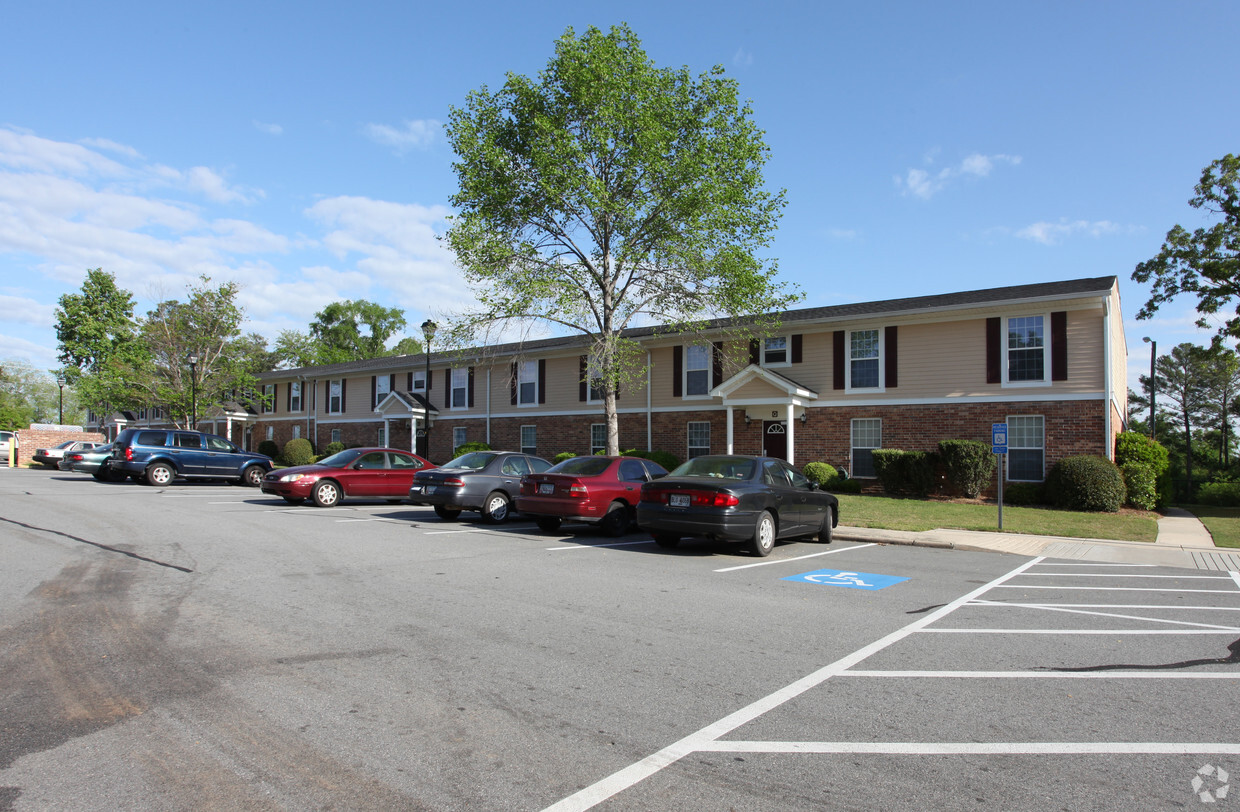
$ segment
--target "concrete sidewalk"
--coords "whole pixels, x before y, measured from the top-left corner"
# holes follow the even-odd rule
[[[963,550],[995,552],[1096,562],[1140,564],[1207,570],[1240,572],[1240,551],[1214,547],[1212,539],[1200,521],[1189,512],[1178,508],[1169,508],[1164,518],[1159,519],[1157,540],[1153,543],[1096,539],[1085,539],[992,532],[940,529],[922,532],[898,531],[838,526],[833,536],[842,540],[888,544],[899,544]]]

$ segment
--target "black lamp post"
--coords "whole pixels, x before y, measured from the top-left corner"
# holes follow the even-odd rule
[[[57,377],[56,381],[59,388],[59,424],[63,426],[63,390],[67,380],[62,376]]]
[[[430,428],[431,422],[429,408],[429,390],[431,386],[430,369],[430,358],[431,344],[437,330],[437,325],[432,320],[428,319],[421,324],[425,340],[424,350],[425,360],[424,396],[427,406],[425,413],[425,427],[424,431],[425,443],[425,454],[429,460],[430,452]]]
[[[1155,409],[1157,385],[1155,374],[1155,368],[1156,350],[1157,342],[1147,336],[1142,339],[1144,343],[1149,343],[1151,347],[1150,378],[1150,419],[1149,432],[1151,439],[1156,439],[1155,432]]]
[[[196,430],[197,417],[196,412],[196,368],[199,358],[197,354],[190,354],[187,359],[191,369],[191,430]]]

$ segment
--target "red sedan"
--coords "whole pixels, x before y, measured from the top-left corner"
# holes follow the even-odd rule
[[[354,448],[342,451],[310,465],[273,470],[264,477],[260,486],[263,493],[279,496],[291,504],[300,504],[310,499],[319,507],[334,507],[346,497],[382,499],[392,503],[402,502],[407,496],[415,473],[434,466],[429,461],[409,452],[388,448]]]
[[[634,457],[612,456],[581,456],[566,460],[541,473],[526,475],[521,481],[521,492],[516,501],[518,510],[523,514],[535,517],[539,527],[548,533],[557,530],[563,521],[582,521],[599,526],[609,536],[620,536],[633,527],[636,507],[643,484],[667,475],[663,467],[651,461]]]

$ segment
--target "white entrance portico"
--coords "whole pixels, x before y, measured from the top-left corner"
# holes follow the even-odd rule
[[[438,414],[438,409],[434,406],[421,394],[405,391],[392,391],[380,401],[374,411],[384,419],[384,438],[391,438],[391,420],[410,420],[410,451],[426,458],[425,437],[427,428]]]
[[[791,464],[795,464],[795,427],[798,419],[804,420],[806,404],[818,398],[818,393],[772,370],[751,364],[711,390],[711,395],[720,398],[727,411],[727,453],[734,453],[733,410],[742,408],[748,421],[759,420],[763,428],[763,453],[784,458]]]

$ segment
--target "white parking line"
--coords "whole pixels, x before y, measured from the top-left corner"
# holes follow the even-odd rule
[[[978,606],[1033,609],[1091,616],[1143,621],[1176,625],[1191,626],[1219,629],[1230,628],[1213,624],[1195,623],[1191,622],[1137,615],[1128,615],[1108,612],[1092,611],[1049,604],[1013,603],[983,600],[971,603],[970,606]]]
[[[1147,671],[1066,672],[1055,671],[936,671],[849,670],[837,678],[855,677],[860,678],[942,678],[955,679],[959,678],[980,679],[1091,679],[1200,680],[1236,680],[1236,674],[1231,671],[1197,672]]]
[[[1219,627],[1208,629],[1024,629],[956,628],[922,629],[919,633],[934,634],[985,634],[1018,635],[1133,635],[1139,636],[1152,635],[1179,635],[1183,636],[1217,634],[1233,635],[1240,631],[1240,627],[1230,628]]]
[[[597,544],[588,544],[572,543],[558,547],[544,548],[548,551],[577,550],[584,549],[593,549],[650,544],[654,543],[653,539],[646,539],[634,541]]]
[[[1204,593],[1218,593],[1235,595],[1236,591],[1232,589],[1221,590],[1199,589],[1190,590],[1186,589],[1132,587],[1102,587],[1084,586],[1078,587],[1068,586],[1004,584],[999,586],[1005,588],[1061,590],[1061,591],[1078,590],[1095,592],[1108,591],[1166,592],[1199,594]]]
[[[896,742],[784,742],[716,741],[698,749],[702,751],[717,752],[851,754],[963,755],[1026,755],[1109,754],[1171,754],[1175,755],[1198,754],[1240,754],[1240,744],[1236,743],[1098,742],[1000,742],[980,743]]]
[[[808,554],[791,558],[781,558],[714,570],[718,573],[729,572],[751,568],[776,564],[783,564],[827,555],[842,552],[876,546],[876,543],[862,543],[847,547],[841,547],[826,551]]]

